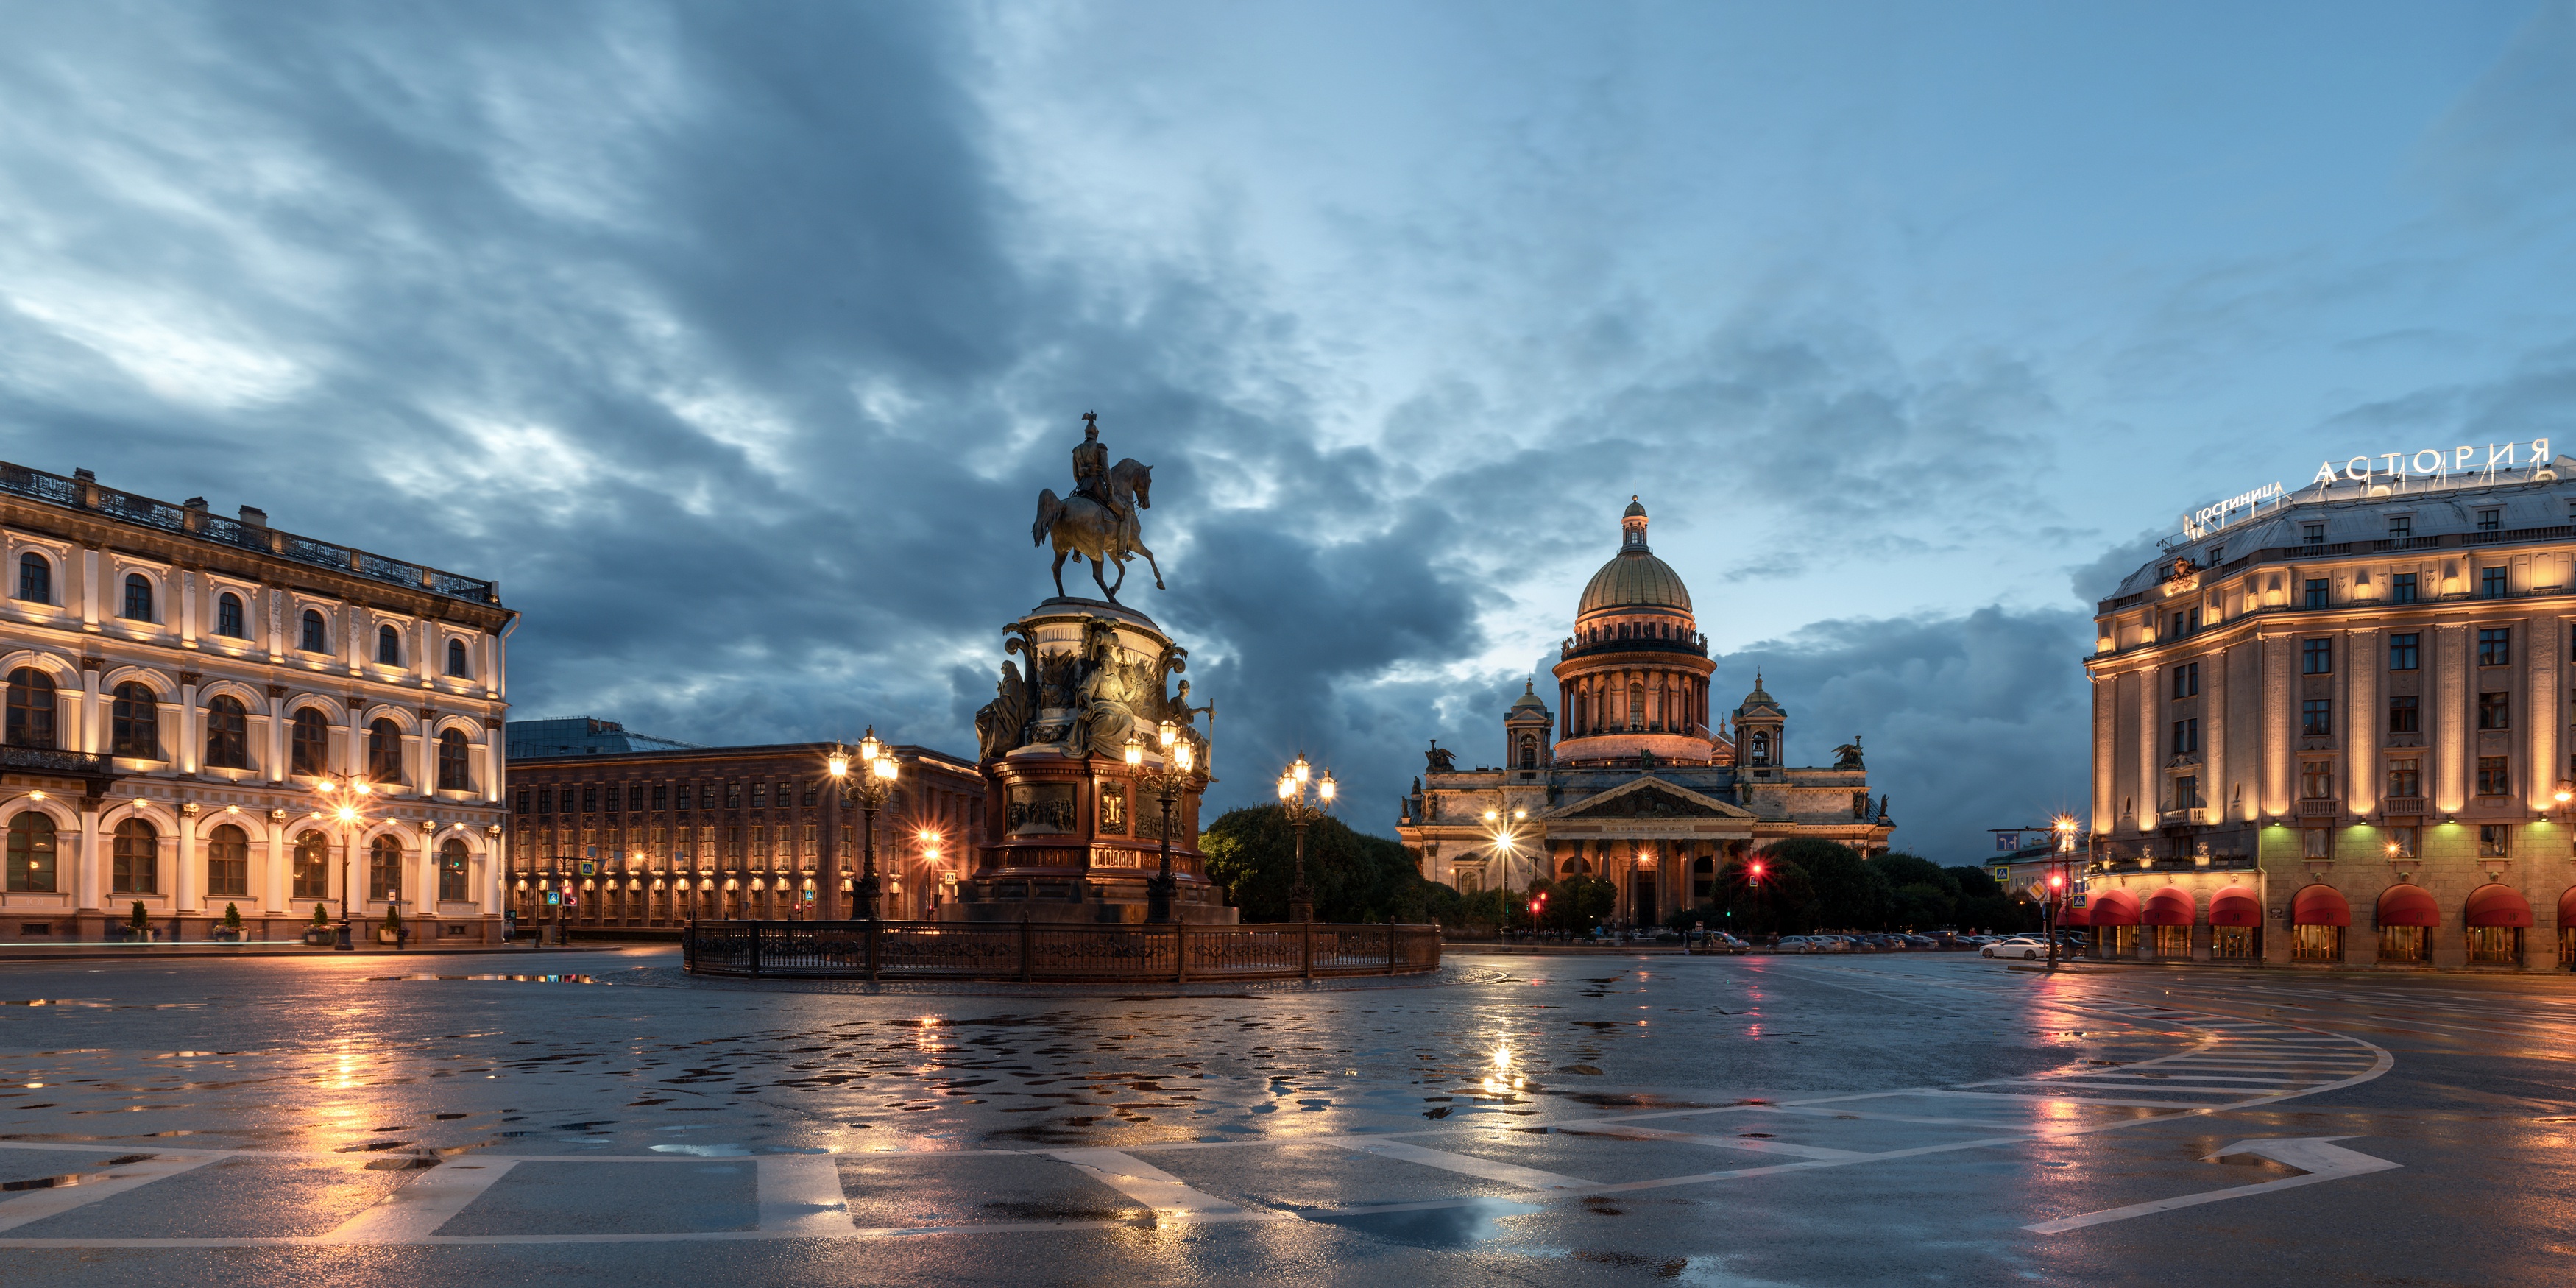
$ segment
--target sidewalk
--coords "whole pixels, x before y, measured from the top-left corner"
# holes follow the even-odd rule
[[[348,958],[353,957],[415,958],[478,955],[552,955],[570,952],[618,951],[638,945],[624,943],[588,944],[540,948],[534,942],[450,947],[397,948],[375,943],[345,951],[296,943],[253,943],[230,947],[210,944],[139,944],[103,943],[42,945],[42,951],[20,952],[0,947],[0,964],[39,961],[195,958],[288,957]]]

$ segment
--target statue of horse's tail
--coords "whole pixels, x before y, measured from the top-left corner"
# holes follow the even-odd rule
[[[1038,504],[1037,516],[1033,525],[1033,545],[1043,545],[1063,512],[1063,503],[1051,489],[1042,489]]]

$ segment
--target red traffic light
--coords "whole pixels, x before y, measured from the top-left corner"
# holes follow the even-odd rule
[[[1763,874],[1765,865],[1757,860],[1750,865],[1751,874],[1757,877]]]
[[[2052,874],[2049,879],[2050,888],[2061,888],[2064,884],[2064,877],[2060,874]]]

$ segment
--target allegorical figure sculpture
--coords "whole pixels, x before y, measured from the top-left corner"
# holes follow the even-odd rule
[[[1052,537],[1054,551],[1053,576],[1059,598],[1065,595],[1060,570],[1069,555],[1090,560],[1095,582],[1114,605],[1130,558],[1140,555],[1147,559],[1158,589],[1165,588],[1152,552],[1142,544],[1137,512],[1150,507],[1151,468],[1128,457],[1107,465],[1107,450],[1099,441],[1095,413],[1084,413],[1085,440],[1072,451],[1074,491],[1060,500],[1052,489],[1042,490],[1033,529],[1033,544],[1045,545]],[[1104,565],[1114,563],[1120,569],[1116,585],[1103,578]]]
[[[1837,758],[1833,768],[1837,770],[1864,770],[1861,742],[1861,735],[1856,734],[1851,742],[1837,746],[1835,750]]]

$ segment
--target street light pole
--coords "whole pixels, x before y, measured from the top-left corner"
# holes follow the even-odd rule
[[[854,892],[854,919],[872,921],[880,918],[880,883],[874,857],[874,816],[892,795],[898,771],[894,753],[875,738],[871,725],[855,752],[856,765],[851,751],[836,743],[827,756],[827,769],[844,800],[859,805],[863,815],[863,872]]]
[[[1157,742],[1161,750],[1162,762],[1152,770],[1142,769],[1145,742],[1132,731],[1124,747],[1124,759],[1141,783],[1153,789],[1158,795],[1161,813],[1158,874],[1147,882],[1149,921],[1158,923],[1174,921],[1177,881],[1173,870],[1170,837],[1172,808],[1178,796],[1201,788],[1203,777],[1194,765],[1196,750],[1193,741],[1180,737],[1178,728],[1172,720],[1162,720],[1157,727]],[[1302,824],[1299,828],[1300,880],[1302,885]]]
[[[323,802],[323,808],[313,812],[313,817],[329,817],[340,835],[343,916],[334,945],[334,951],[353,951],[351,897],[353,893],[351,868],[354,834],[365,822],[362,812],[372,794],[371,784],[363,777],[353,774],[341,775],[319,774],[313,787]]]
[[[2044,932],[2048,942],[2047,969],[2053,973],[2059,968],[2059,948],[2057,932],[2057,913],[2065,894],[2066,868],[2073,850],[2077,821],[2070,815],[2060,815],[2053,824],[2058,840],[2049,865],[2048,896],[2043,905]]]
[[[1489,830],[1489,852],[1498,859],[1501,870],[1502,922],[1498,930],[1507,929],[1512,902],[1509,877],[1511,861],[1517,852],[1517,831],[1514,825],[1526,818],[1526,808],[1514,808],[1507,819],[1499,808],[1488,808],[1482,816]]]
[[[1310,922],[1314,920],[1312,895],[1306,879],[1304,857],[1306,831],[1309,824],[1325,815],[1334,802],[1337,787],[1329,771],[1316,780],[1309,762],[1301,751],[1295,762],[1278,779],[1277,790],[1281,805],[1291,824],[1295,839],[1295,860],[1294,877],[1289,893],[1292,922]],[[1317,798],[1312,804],[1307,799],[1310,786]]]

